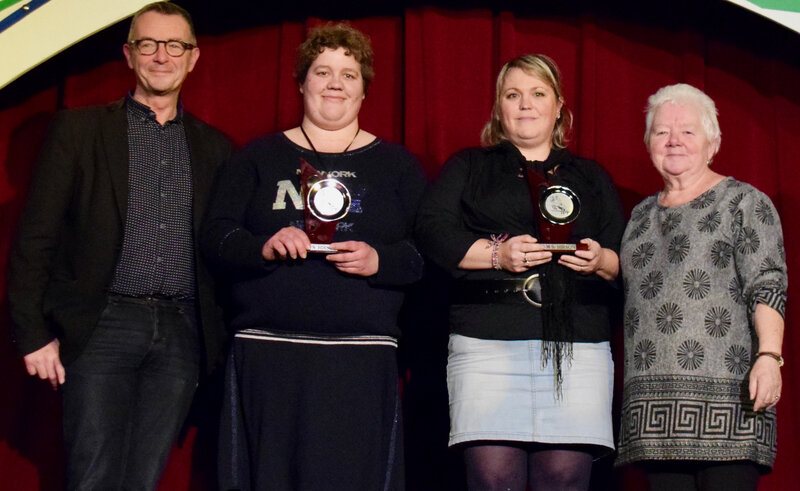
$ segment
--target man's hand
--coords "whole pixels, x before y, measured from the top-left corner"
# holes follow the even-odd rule
[[[61,384],[65,383],[65,370],[60,360],[59,349],[60,344],[58,339],[54,339],[43,347],[24,356],[24,362],[28,373],[32,376],[38,376],[42,380],[48,379],[54,390]]]

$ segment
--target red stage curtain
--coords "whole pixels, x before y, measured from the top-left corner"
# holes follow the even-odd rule
[[[393,14],[351,16],[353,24],[373,38],[376,74],[361,113],[360,126],[384,138],[405,144],[420,159],[431,178],[451,152],[479,143],[479,132],[490,113],[496,73],[505,60],[522,53],[548,53],[563,70],[566,103],[576,116],[570,147],[574,152],[599,161],[612,173],[627,209],[659,189],[662,181],[652,168],[643,142],[645,98],[663,85],[686,81],[706,91],[717,103],[723,135],[722,148],[713,165],[717,171],[753,184],[772,197],[782,217],[790,272],[797,268],[800,236],[800,194],[796,189],[800,172],[800,61],[800,35],[721,2],[678,2],[665,13],[643,5],[633,11],[582,7],[538,11],[532,6],[488,9],[399,8]],[[213,13],[197,16],[201,57],[185,86],[183,101],[188,110],[225,131],[240,145],[261,134],[297,126],[301,115],[299,92],[292,78],[295,48],[319,18],[234,23],[215,29]],[[85,41],[0,92],[0,274],[5,275],[8,248],[27,189],[33,160],[49,119],[57,108],[109,102],[132,88],[132,76],[118,51],[128,26],[120,25]],[[59,489],[63,473],[58,396],[41,382],[27,377],[11,343],[6,301],[0,306],[0,471],[6,489]],[[461,489],[457,459],[445,449],[446,423],[420,409],[446,413],[446,401],[439,392],[429,396],[435,404],[408,404],[405,423],[416,433],[407,435],[409,489]],[[783,399],[778,406],[778,457],[774,472],[762,480],[761,489],[796,488],[794,464],[800,457],[798,376],[797,309],[790,301],[787,313]],[[409,395],[420,386],[440,391],[445,381],[424,378],[442,375],[440,371],[419,369],[419,365],[443,367],[442,341],[446,328],[438,316],[416,313],[409,340],[438,343],[436,349],[410,342],[403,348],[410,363],[403,383]],[[213,489],[213,454],[195,427],[191,427],[170,461],[161,489]],[[609,458],[597,465],[596,489],[639,489],[642,479],[631,471],[612,470]],[[618,387],[621,380],[621,340],[615,339]],[[425,448],[417,444],[418,431],[436,435]],[[197,419],[213,429],[212,417]],[[425,311],[425,298],[414,305]],[[412,454],[425,451],[426,460]]]

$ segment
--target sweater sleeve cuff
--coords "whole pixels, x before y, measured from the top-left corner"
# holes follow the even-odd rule
[[[222,262],[247,268],[260,269],[266,268],[272,269],[276,266],[265,260],[262,254],[263,245],[269,238],[265,236],[251,236],[248,232],[241,228],[237,228],[228,233],[220,242],[218,247],[217,256]]]
[[[377,273],[368,279],[370,284],[376,286],[401,286],[410,284],[422,278],[424,260],[412,242],[406,240],[391,244],[383,244],[373,245],[378,254],[379,260],[379,269]]]

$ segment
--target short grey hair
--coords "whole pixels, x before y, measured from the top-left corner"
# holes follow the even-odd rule
[[[699,111],[702,123],[707,139],[711,142],[716,140],[718,149],[721,141],[721,132],[718,121],[718,112],[714,102],[709,96],[702,91],[688,84],[680,83],[663,87],[649,97],[646,112],[646,126],[644,138],[645,144],[649,147],[651,130],[656,111],[662,106],[668,103],[674,103],[694,107]]]

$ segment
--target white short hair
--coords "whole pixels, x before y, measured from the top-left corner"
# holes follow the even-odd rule
[[[691,106],[699,111],[702,124],[708,140],[712,142],[717,140],[718,147],[721,140],[721,133],[717,117],[718,113],[714,101],[702,91],[688,84],[680,83],[663,87],[649,97],[646,112],[646,128],[644,138],[645,144],[649,146],[650,134],[655,113],[663,104],[672,103]]]

